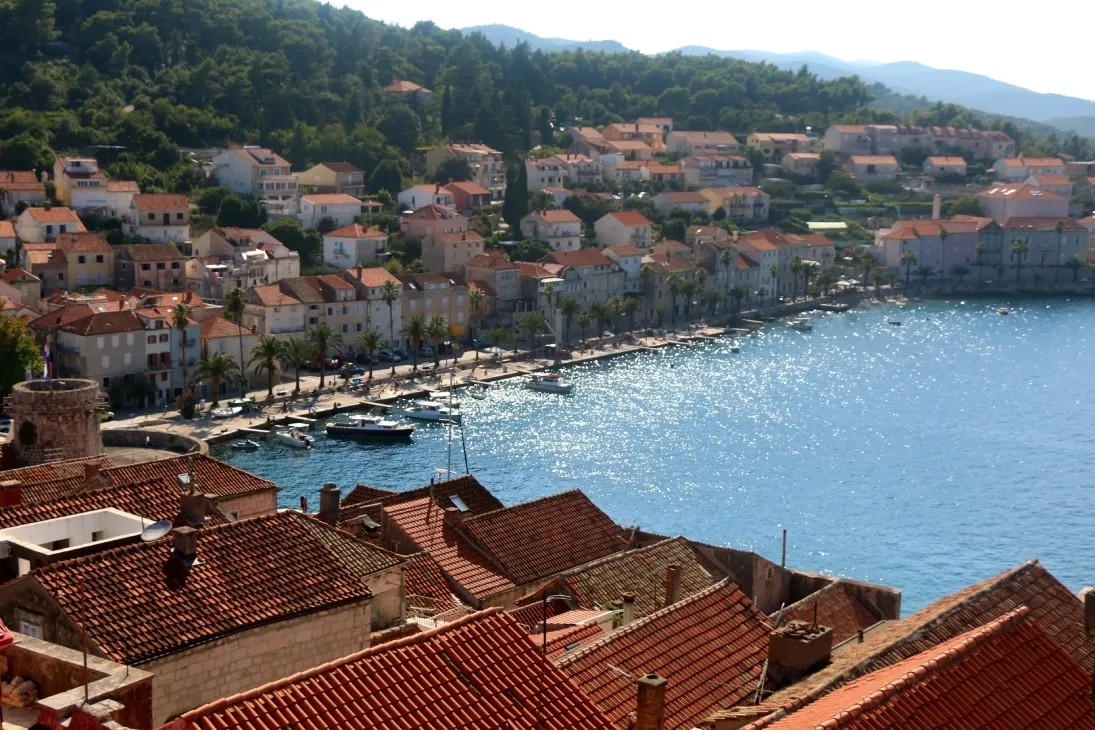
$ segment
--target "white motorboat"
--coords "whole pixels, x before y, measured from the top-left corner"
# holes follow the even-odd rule
[[[212,410],[211,415],[212,413],[213,418],[221,419],[232,418],[242,413],[243,409],[241,406],[230,406]]]
[[[998,315],[1010,315],[1010,308],[1006,307],[1000,307],[995,310]]]
[[[451,408],[436,401],[424,400],[415,400],[407,407],[397,412],[403,416],[419,420],[445,422],[451,421],[457,423],[461,422],[461,414],[456,408]]]
[[[231,447],[233,450],[240,451],[256,451],[260,446],[259,442],[249,439],[234,442]]]
[[[558,394],[569,394],[573,392],[575,388],[575,384],[565,382],[560,374],[556,373],[551,373],[547,374],[533,374],[530,379],[525,385],[526,388],[534,391]]]
[[[415,426],[403,424],[374,415],[352,414],[344,418],[328,422],[326,426],[327,436],[346,437],[374,441],[395,441],[409,439],[415,430]]]
[[[304,449],[312,449],[315,441],[313,437],[307,433],[302,429],[295,428],[298,424],[291,424],[288,426],[282,427],[278,427],[269,434],[268,438],[275,442],[295,448]]]
[[[429,399],[454,408],[459,406],[459,400],[453,396],[447,391],[434,391],[429,393]]]
[[[740,353],[741,349],[740,345],[736,342],[732,342],[730,346],[730,352],[734,354]]]
[[[812,330],[812,324],[809,318],[804,316],[802,317],[798,317],[790,321],[789,326],[795,330],[804,332]]]

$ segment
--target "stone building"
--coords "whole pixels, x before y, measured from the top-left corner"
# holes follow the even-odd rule
[[[20,461],[26,464],[36,464],[61,459],[71,459],[95,455],[101,451],[99,414],[106,410],[106,400],[96,381],[75,379],[48,381],[28,381],[16,384],[4,403],[5,410],[12,418],[11,445]]]

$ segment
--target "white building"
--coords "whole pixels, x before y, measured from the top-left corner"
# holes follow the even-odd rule
[[[566,251],[577,250],[581,248],[581,220],[569,210],[544,210],[531,212],[521,219],[521,230],[524,237],[548,243],[554,251]]]
[[[154,242],[187,243],[190,238],[190,208],[188,199],[184,195],[172,194],[137,194],[132,196],[129,210],[123,220],[123,229],[127,234],[142,237]]]
[[[298,209],[299,199],[297,181],[291,173],[291,166],[289,162],[268,149],[255,146],[245,146],[224,151],[213,158],[212,174],[220,185],[238,194],[250,196],[262,200],[268,212],[275,215],[295,215]]]
[[[331,266],[346,269],[361,265],[380,263],[387,258],[388,235],[381,231],[367,227],[357,223],[327,233],[323,237],[324,262]]]
[[[637,248],[650,248],[652,241],[652,222],[643,215],[637,211],[620,211],[607,214],[595,222],[594,227],[598,246],[602,247],[624,245],[633,246]]]
[[[20,240],[25,243],[36,243],[52,241],[61,233],[70,233],[85,232],[86,230],[76,213],[67,207],[56,207],[52,208],[26,208],[15,221],[15,232]]]
[[[303,226],[314,230],[325,220],[331,220],[336,227],[350,226],[361,214],[362,203],[348,194],[337,193],[335,194],[317,194],[303,196],[300,201],[300,219]]]
[[[134,196],[141,192],[139,185],[135,181],[115,180],[108,180],[106,184],[107,216],[114,218],[123,218],[130,210]]]
[[[438,184],[429,184],[427,185],[414,185],[400,192],[397,199],[402,209],[416,211],[429,205],[437,205],[452,208],[455,204],[453,194],[444,187]]]

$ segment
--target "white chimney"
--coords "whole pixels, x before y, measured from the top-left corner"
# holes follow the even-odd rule
[[[932,220],[939,220],[941,217],[941,198],[940,194],[936,193],[933,198],[932,213]]]

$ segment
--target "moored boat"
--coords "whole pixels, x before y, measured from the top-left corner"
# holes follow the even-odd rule
[[[1004,307],[1000,307],[995,310],[998,315],[1010,315],[1010,309],[1004,305]]]
[[[409,439],[416,429],[413,425],[403,424],[377,416],[360,414],[353,414],[327,423],[326,432],[328,436],[343,437],[375,441],[396,441]]]
[[[556,373],[549,373],[547,374],[533,374],[525,385],[526,388],[534,391],[561,394],[569,394],[573,392],[575,388],[575,384],[565,382],[560,374]]]
[[[232,450],[243,451],[254,451],[258,449],[260,445],[258,442],[250,439],[234,442],[231,446]]]
[[[211,414],[213,418],[222,419],[234,417],[242,413],[243,409],[241,406],[230,406],[212,410]]]
[[[812,324],[809,318],[804,316],[800,316],[790,321],[788,326],[798,331],[812,331]]]
[[[448,407],[436,401],[422,400],[414,400],[408,407],[394,412],[406,417],[419,420],[442,422],[452,421],[457,423],[461,422],[461,414],[457,409]]]
[[[267,437],[275,442],[295,448],[304,449],[312,449],[315,441],[313,437],[301,429],[295,428],[296,424],[290,424],[290,426],[284,427],[278,427]]]

